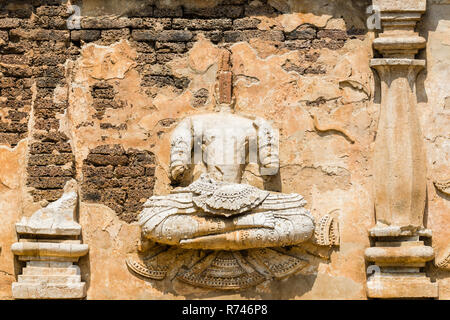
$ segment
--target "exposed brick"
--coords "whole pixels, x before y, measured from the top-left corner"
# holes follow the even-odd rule
[[[85,201],[100,202],[102,198],[102,195],[100,190],[94,188],[92,189],[88,189],[86,188],[83,193],[82,195],[82,199]]]
[[[308,25],[304,25],[300,26],[292,32],[286,33],[286,39],[289,40],[310,40],[315,38],[317,34],[316,30],[312,27]]]
[[[131,149],[127,151],[127,153],[130,158],[130,162],[135,165],[139,164],[144,166],[149,165],[154,165],[155,163],[155,158],[154,154],[147,151],[142,151]]]
[[[97,86],[99,85],[94,85],[91,90],[91,91],[93,98],[98,99],[114,99],[115,95],[115,91],[113,87],[112,86],[102,87]]]
[[[145,175],[145,168],[141,166],[130,166],[124,167],[120,166],[115,169],[115,173],[118,178],[127,176],[132,177],[137,177]]]
[[[28,164],[33,166],[34,165],[41,166],[54,164],[55,165],[64,165],[68,163],[73,161],[73,155],[71,154],[60,154],[56,155],[52,154],[51,155],[45,154],[41,154],[37,155],[30,155]]]
[[[224,30],[231,29],[233,24],[231,19],[207,19],[209,20],[201,19],[173,19],[172,26],[175,29],[185,29],[185,28],[193,30],[218,30],[216,29]]]
[[[101,31],[99,30],[75,30],[71,31],[71,40],[74,41],[82,41],[89,42],[98,40],[101,36]]]
[[[96,154],[115,155],[123,155],[125,154],[125,150],[124,149],[121,145],[117,144],[115,145],[101,145],[91,150],[91,153]]]
[[[32,75],[32,69],[25,65],[9,64],[0,64],[0,70],[3,74],[4,76],[11,77],[17,77],[21,78],[26,77],[31,77]]]
[[[156,30],[171,29],[171,19],[169,18],[131,18],[129,22],[130,27],[133,29],[149,29]]]
[[[13,146],[17,145],[20,140],[22,139],[21,135],[16,133],[2,132],[0,130],[0,144],[8,144],[12,146]]]
[[[34,67],[32,68],[33,72],[33,76],[38,77],[47,77],[60,78],[64,77],[65,73],[65,67],[61,65],[57,66],[48,66]]]
[[[69,139],[64,133],[60,132],[48,132],[46,133],[40,133],[36,134],[33,136],[36,140],[40,140],[42,142],[58,142],[63,141],[61,142],[68,141]]]
[[[163,64],[146,64],[139,66],[140,73],[144,76],[152,75],[165,76],[172,76],[172,71],[167,65]],[[156,61],[156,54],[155,56],[155,63]]]
[[[155,172],[155,157],[153,153],[143,150],[129,149],[125,151],[121,145],[101,145],[92,150],[83,163],[83,169],[82,198],[85,201],[102,203],[115,211],[119,218],[127,222],[135,221],[138,214],[142,209],[143,203],[152,195],[155,182],[154,174]],[[121,159],[127,159],[128,163],[122,164],[114,160]],[[107,165],[101,166],[97,166],[99,161]],[[94,158],[96,163],[91,163]],[[98,161],[101,157],[104,160]]]
[[[345,45],[345,41],[343,40],[322,39],[321,39],[316,39],[312,41],[312,48],[319,49],[326,48],[332,50],[336,50],[340,49]]]
[[[127,39],[130,35],[130,30],[126,28],[126,29],[106,30],[102,30],[101,33],[101,37],[103,41],[109,43],[113,43],[117,41],[117,39]]]
[[[20,87],[23,87],[19,81],[22,80],[14,77],[3,77],[1,78],[0,79],[0,88]]]
[[[46,53],[38,55],[34,58],[33,64],[34,66],[47,65],[53,65],[64,64],[67,59],[68,58],[64,55],[50,54],[44,54]]]
[[[284,41],[284,35],[282,31],[278,31],[272,30],[268,31],[262,30],[246,30],[242,31],[224,31],[224,41],[234,43],[234,42],[247,41],[253,38],[258,38],[263,40],[276,41]]]
[[[139,64],[143,64],[147,65],[152,64],[156,62],[156,55],[153,51],[152,53],[141,53],[138,55],[137,62]],[[169,44],[165,43],[162,43],[164,44],[157,44],[161,46],[166,46]],[[176,43],[175,44],[176,46]],[[185,45],[184,46],[185,48]]]
[[[114,167],[111,165],[104,167],[98,167],[86,165],[84,166],[83,167],[83,174],[85,178],[100,176],[106,178],[113,178],[114,176]]]
[[[242,6],[230,5],[225,6],[216,6],[208,8],[184,8],[184,15],[187,16],[199,17],[214,18],[220,18],[224,17],[231,18],[238,18],[242,16],[244,12],[244,8]]]
[[[140,53],[154,53],[155,51],[154,47],[150,44],[152,43],[142,42],[133,42],[133,46],[139,54]]]
[[[115,124],[107,123],[100,123],[100,128],[105,130],[109,129],[118,130],[126,130],[127,128],[127,124],[113,125]]]
[[[102,198],[107,199],[114,199],[114,201],[119,203],[122,204],[125,202],[127,194],[124,190],[113,188],[109,188],[111,189],[105,189],[103,194],[102,197]]]
[[[32,105],[31,104],[31,102],[27,101],[9,100],[5,101],[0,101],[0,108],[8,108],[16,110],[23,108],[26,106]]]
[[[94,102],[93,107],[98,111],[104,111],[107,109],[116,109],[123,108],[124,106],[123,102],[119,101],[115,101],[110,99],[94,99]]]
[[[28,112],[21,112],[14,110],[9,110],[8,113],[8,115],[4,118],[9,119],[12,121],[19,121],[23,119],[27,119],[28,117]]]
[[[203,88],[194,93],[192,100],[192,105],[195,107],[201,107],[205,105],[209,97],[209,92],[207,89]]]
[[[117,180],[122,189],[127,190],[144,189],[148,188],[152,181],[152,177],[146,177],[148,176],[140,177],[130,177],[126,176],[118,179]]]
[[[0,29],[10,29],[19,27],[20,23],[20,19],[16,18],[1,18],[0,21]]]
[[[293,40],[291,41],[285,41],[284,43],[285,47],[289,49],[289,50],[293,50],[310,49],[312,45],[312,41],[310,40]]]
[[[129,27],[131,22],[128,18],[103,16],[99,17],[85,17],[81,19],[81,27],[84,29],[118,29],[122,28]]]
[[[20,2],[15,5],[11,6],[7,6],[7,8],[8,16],[14,18],[22,18],[22,19],[30,17],[33,11],[33,8],[31,4],[24,2],[20,3]]]
[[[39,77],[41,78],[36,78],[36,86],[39,88],[55,88],[65,80],[63,78],[45,77]]]
[[[47,27],[50,29],[58,29],[63,30],[67,28],[67,18],[59,17],[49,17],[47,23]]]
[[[42,190],[36,189],[32,191],[33,199],[36,202],[45,199],[48,201],[55,201],[59,199],[63,194],[64,190],[62,189],[48,189]]]
[[[2,63],[16,65],[26,65],[30,63],[30,58],[26,56],[22,55],[12,54],[2,54],[4,55],[0,55],[0,62]]]
[[[146,200],[153,195],[153,191],[151,190],[129,190],[128,193],[128,199],[134,200],[133,202],[131,201],[127,203],[125,203],[125,208],[133,210],[131,207],[128,207],[127,204],[130,205],[142,205],[143,202],[144,204]],[[141,203],[136,203],[136,202],[140,202]]]
[[[347,40],[348,38],[347,32],[342,30],[332,29],[326,29],[324,30],[319,30],[317,34],[318,38],[328,38],[334,40]]]
[[[245,29],[256,29],[258,25],[259,25],[261,21],[259,19],[255,18],[245,17],[245,18],[233,20],[233,28],[236,29],[240,30]]]
[[[18,29],[14,29],[10,31],[10,37],[14,38],[41,41],[45,40],[64,41],[68,41],[70,37],[70,32],[65,30],[56,30],[36,29],[32,30]]]
[[[24,133],[28,131],[28,128],[27,123],[20,123],[14,122],[8,123],[0,122],[0,132],[5,132],[20,133]]]
[[[27,168],[27,172],[30,177],[72,177],[74,174],[74,169],[72,168],[66,169],[68,168],[64,168],[57,166],[30,166]]]
[[[31,90],[23,90],[22,88],[12,87],[8,87],[10,88],[5,88],[1,89],[1,96],[6,97],[10,100],[17,99],[21,98],[19,99],[29,100],[32,98],[32,94]]]
[[[182,55],[181,54],[171,53],[163,53],[158,52],[156,55],[156,57],[157,63],[164,64],[165,64],[177,58],[182,57]]]
[[[7,31],[0,31],[0,43],[5,43],[9,41],[9,36]]]
[[[27,182],[28,186],[40,189],[58,189],[63,188],[65,184],[70,178],[71,177],[28,177]]]
[[[61,108],[58,103],[55,103],[51,97],[46,96],[44,97],[40,97],[35,100],[35,110],[48,109],[58,110],[61,109]],[[48,91],[45,89],[49,89],[47,88],[41,88],[45,90],[46,90],[43,94],[47,94]],[[41,91],[41,90],[42,89],[38,90]]]
[[[31,154],[50,154],[54,151],[57,151],[61,153],[69,153],[72,151],[71,146],[69,143],[63,142],[54,143],[50,142],[35,142],[30,145],[30,149],[29,150]]]
[[[91,189],[95,189],[116,188],[120,188],[122,185],[118,179],[114,177],[112,178],[107,178],[103,176],[97,176],[99,175],[87,178],[86,179],[86,188]]]
[[[199,34],[201,34],[206,38],[210,40],[210,41],[214,43],[218,43],[222,41],[223,39],[223,32],[219,30],[215,30],[217,31],[193,31],[194,37],[192,40],[193,41],[197,41],[201,38],[199,38]],[[186,44],[186,45],[188,49],[191,49],[194,43],[195,42],[190,42]]]
[[[223,5],[239,5],[244,4],[249,0],[222,0],[221,3]]]
[[[102,166],[111,165],[127,165],[128,163],[128,157],[124,156],[109,155],[97,154],[89,154],[86,160],[90,163],[96,165],[104,165]]]
[[[153,75],[149,76],[145,76],[142,78],[142,82],[144,86],[158,86],[156,87],[172,86],[182,90],[187,88],[190,82],[191,81],[187,78],[178,78],[171,76],[162,76]]]
[[[52,16],[69,17],[71,14],[68,12],[67,7],[63,6],[48,6],[44,5],[37,8],[36,9],[36,14],[40,16]]]
[[[191,40],[193,36],[192,32],[185,30],[164,30],[160,31],[152,30],[133,30],[132,34],[132,38],[137,41],[149,41],[172,42],[185,42]]]

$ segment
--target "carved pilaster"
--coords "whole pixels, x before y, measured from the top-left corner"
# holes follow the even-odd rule
[[[377,225],[381,225],[419,230],[423,228],[423,215],[425,206],[426,190],[426,162],[422,135],[416,108],[417,103],[415,89],[416,76],[425,64],[424,60],[389,58],[387,59],[373,59],[371,65],[379,74],[381,82],[381,93],[382,97],[380,114],[373,158],[374,168],[375,198],[375,205]]]
[[[366,250],[366,260],[375,266],[375,274],[368,278],[367,293],[369,298],[436,298],[438,293],[437,284],[429,281],[424,272],[425,263],[435,258],[433,249],[422,241],[424,237],[431,237],[431,231],[424,229],[423,221],[426,197],[426,159],[424,145],[417,112],[416,83],[417,74],[425,67],[425,60],[415,59],[415,55],[426,45],[426,40],[414,31],[415,26],[426,9],[426,0],[373,0],[373,4],[380,10],[383,31],[374,42],[374,48],[382,54],[384,58],[372,59],[371,67],[377,71],[381,82],[381,107],[373,158],[376,226],[369,231],[375,246]]]
[[[78,197],[76,189],[76,182],[72,180],[66,183],[63,196],[58,200],[39,210],[29,218],[24,218],[15,225],[20,240],[12,245],[11,250],[17,256],[19,261],[26,261],[26,266],[18,277],[18,281],[12,284],[12,291],[14,299],[80,299],[86,297],[86,285],[81,280],[80,269],[75,263],[83,256],[88,253],[88,245],[84,244],[78,239],[81,233],[81,226],[74,220]]]

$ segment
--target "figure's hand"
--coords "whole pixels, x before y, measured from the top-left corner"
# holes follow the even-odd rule
[[[264,227],[272,229],[276,228],[275,227],[275,218],[273,214],[271,213],[263,213],[263,212],[255,215],[254,222],[255,220],[255,224],[260,224]]]
[[[241,216],[234,218],[234,224],[239,228],[255,228],[262,227],[271,229],[275,228],[275,218],[273,214],[269,212],[259,212],[257,213],[252,213]]]
[[[186,170],[187,168],[187,166],[183,165],[176,165],[171,168],[171,173],[172,179],[176,181],[180,179]]]

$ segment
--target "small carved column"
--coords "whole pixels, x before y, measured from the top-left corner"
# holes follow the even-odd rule
[[[70,180],[65,186],[63,195],[60,199],[37,211],[29,218],[24,218],[16,224],[19,241],[13,244],[11,249],[20,261],[26,262],[26,267],[22,269],[22,274],[18,276],[18,281],[12,284],[12,291],[14,299],[83,299],[86,295],[86,284],[81,281],[80,269],[75,263],[83,256],[87,254],[89,249],[87,244],[82,244],[80,239],[81,227],[75,220],[75,215],[78,199],[77,187],[75,180]]]
[[[425,60],[415,59],[415,55],[426,45],[426,40],[414,31],[417,22],[426,9],[426,0],[373,0],[374,7],[380,10],[383,31],[374,42],[374,48],[382,54],[384,58],[372,59],[371,65],[377,72],[381,81],[381,106],[379,122],[374,151],[374,181],[376,226],[369,232],[376,246],[366,249],[365,255],[368,262],[376,265],[371,269],[376,272],[367,280],[367,293],[369,298],[436,298],[438,294],[437,284],[431,282],[424,272],[425,263],[434,258],[433,248],[424,244],[423,237],[431,237],[431,231],[424,229],[423,221],[426,198],[426,161],[424,145],[417,110],[416,88],[415,84],[417,75],[425,67]]]

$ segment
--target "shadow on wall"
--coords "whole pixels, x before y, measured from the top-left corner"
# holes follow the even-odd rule
[[[443,21],[447,21],[450,16],[450,3],[439,3],[439,1],[433,0],[435,1],[427,1],[427,6],[426,11],[419,23],[417,25],[417,29],[420,35],[428,39],[428,33],[436,30],[439,24]],[[441,2],[445,1],[440,1]]]
[[[90,258],[90,254],[88,251],[88,254],[84,256],[79,259],[78,265],[80,269],[81,277],[81,281],[86,283],[86,292],[89,292],[89,290],[91,282],[91,273]],[[83,244],[83,239],[82,242]]]
[[[150,284],[154,288],[164,294],[173,294],[176,296],[182,296],[188,299],[213,299],[217,298],[224,299],[232,299],[239,297],[249,299],[266,299],[285,300],[298,298],[311,291],[317,277],[317,266],[312,266],[316,271],[311,274],[304,274],[300,273],[293,275],[281,280],[267,280],[258,286],[240,290],[223,290],[207,289],[193,286],[177,279],[168,277],[163,280],[151,280],[134,273],[132,275]],[[88,279],[85,280],[88,287]]]
[[[273,16],[297,12],[302,13],[310,13],[314,15],[329,15],[336,18],[343,18],[347,25],[348,29],[366,29],[366,17],[365,12],[367,7],[371,5],[371,0],[317,0],[313,1],[307,0],[268,0],[256,1],[248,0],[234,1],[235,5],[221,5],[227,1],[217,0],[175,0],[165,1],[161,0],[147,1],[132,0],[128,1],[125,7],[123,0],[76,0],[71,3],[80,7],[82,16],[100,16],[104,15],[160,17],[165,16],[168,12],[173,17],[193,18],[198,17],[220,18],[229,10],[235,11],[236,15],[253,16]]]

